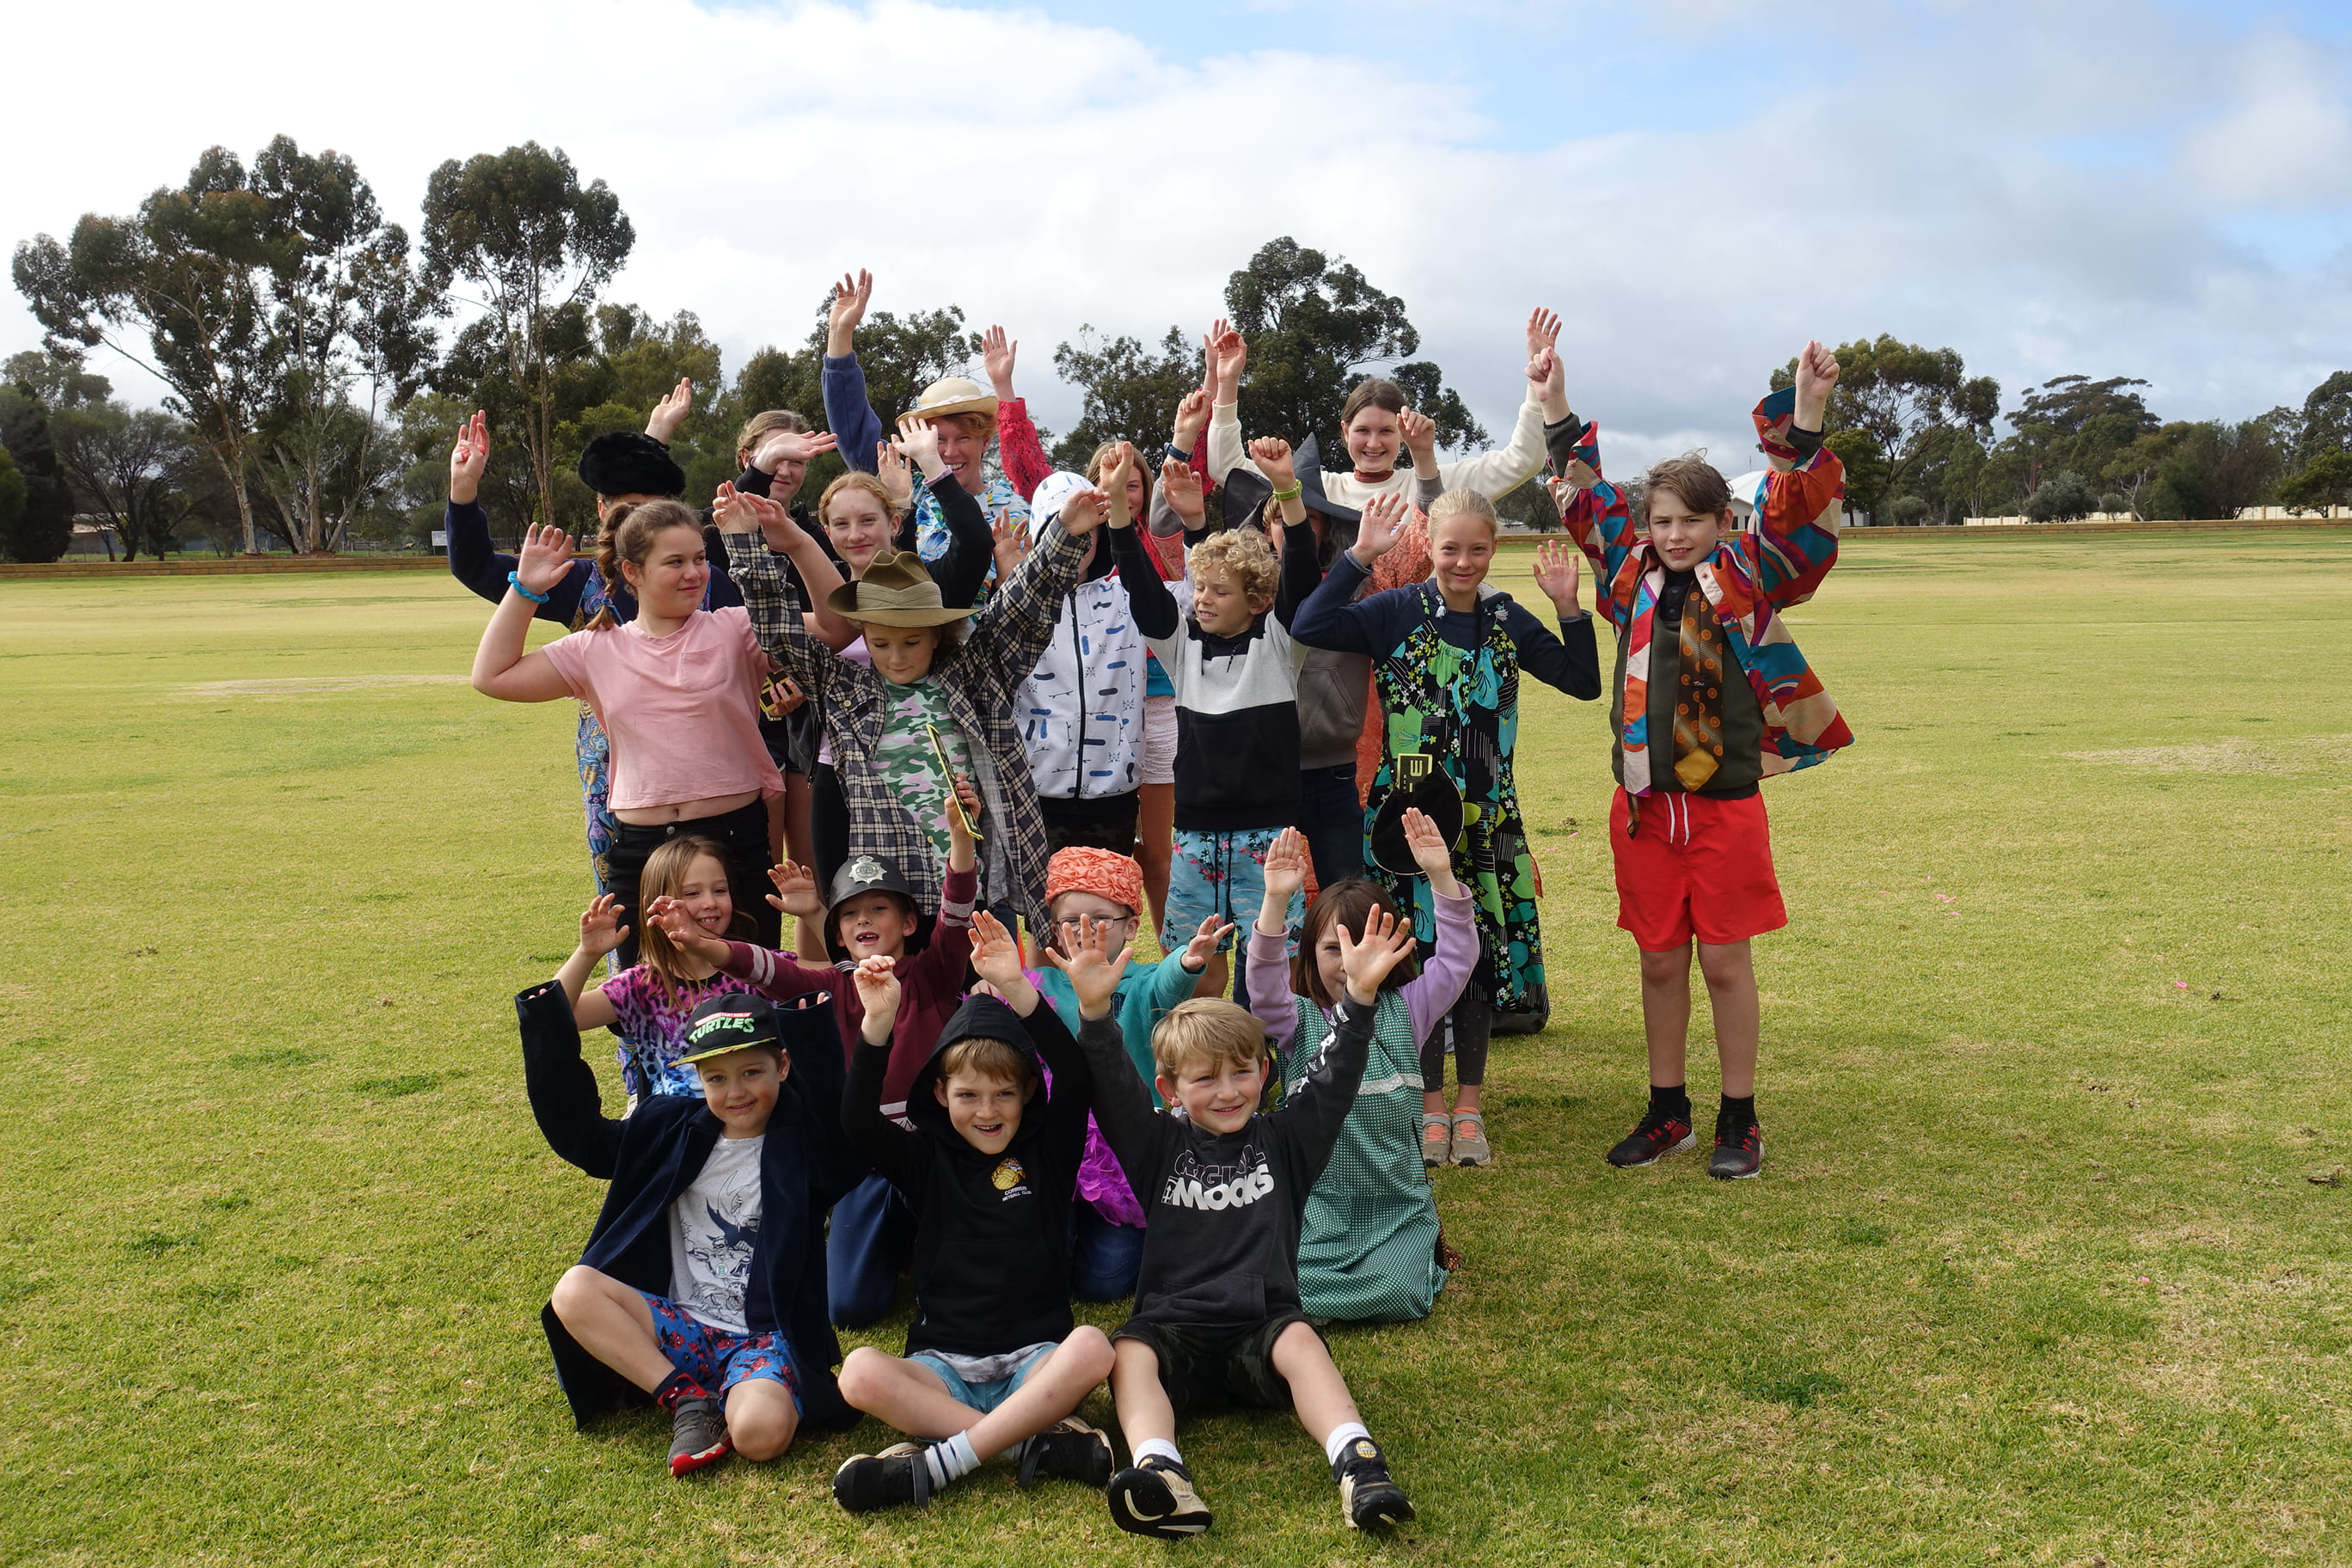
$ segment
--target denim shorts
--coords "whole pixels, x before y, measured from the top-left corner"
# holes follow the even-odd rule
[[[782,1384],[792,1395],[796,1413],[802,1409],[800,1381],[788,1341],[781,1332],[739,1335],[705,1324],[669,1299],[641,1291],[653,1318],[657,1345],[675,1368],[688,1373],[721,1398],[737,1384],[748,1381],[769,1381]]]
[[[954,1400],[984,1415],[993,1411],[1020,1388],[1031,1373],[1058,1348],[1056,1342],[1045,1341],[1004,1356],[974,1357],[937,1351],[916,1352],[906,1359],[939,1375]],[[1010,1372],[1001,1370],[1011,1363]]]

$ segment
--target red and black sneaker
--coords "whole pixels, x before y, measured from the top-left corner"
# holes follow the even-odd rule
[[[1686,1110],[1678,1112],[1662,1108],[1654,1103],[1631,1135],[1609,1151],[1605,1158],[1612,1165],[1622,1168],[1643,1167],[1671,1153],[1685,1152],[1696,1146],[1695,1133]]]
[[[1716,1179],[1729,1180],[1751,1178],[1759,1173],[1763,1148],[1763,1142],[1759,1125],[1751,1120],[1737,1126],[1727,1126],[1719,1120],[1707,1173]]]

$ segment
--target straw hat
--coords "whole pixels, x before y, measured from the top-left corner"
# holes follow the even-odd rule
[[[899,626],[935,626],[967,618],[976,613],[975,607],[945,607],[940,590],[929,575],[916,552],[908,551],[883,551],[873,558],[863,577],[834,590],[827,597],[826,609],[845,620]]]
[[[920,393],[908,416],[928,420],[960,415],[982,414],[995,416],[999,409],[998,399],[973,381],[961,377],[948,377],[933,382]]]

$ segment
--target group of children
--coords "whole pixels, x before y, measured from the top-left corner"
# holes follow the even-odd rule
[[[473,668],[477,689],[512,701],[579,700],[595,895],[559,974],[517,999],[532,1111],[558,1153],[611,1184],[587,1248],[542,1315],[577,1419],[647,1400],[672,1412],[671,1471],[782,1453],[803,1421],[840,1430],[872,1414],[909,1439],[841,1466],[834,1494],[850,1510],[921,1503],[993,1457],[1102,1489],[1121,1529],[1181,1539],[1212,1520],[1174,1440],[1179,1415],[1226,1402],[1292,1410],[1324,1449],[1351,1526],[1413,1517],[1317,1325],[1426,1317],[1458,1258],[1442,1235],[1427,1169],[1494,1160],[1480,1095],[1489,1035],[1549,1010],[1534,865],[1512,770],[1523,674],[1590,701],[1604,690],[1579,562],[1590,562],[1617,635],[1612,830],[1622,925],[1640,947],[1651,1103],[1610,1162],[1644,1165],[1696,1142],[1683,1067],[1693,945],[1713,1004],[1724,1089],[1709,1174],[1738,1179],[1761,1168],[1752,936],[1784,924],[1758,784],[1851,739],[1780,619],[1834,563],[1842,470],[1820,433],[1836,362],[1815,343],[1755,417],[1769,468],[1730,482],[1696,456],[1658,466],[1633,496],[1601,477],[1596,428],[1569,413],[1552,316],[1529,319],[1527,399],[1509,446],[1449,468],[1394,384],[1370,379],[1347,402],[1348,474],[1325,474],[1313,441],[1244,440],[1233,414],[1247,347],[1220,321],[1158,468],[1112,442],[1080,474],[1052,471],[1011,384],[1014,345],[991,330],[987,391],[954,377],[928,388],[891,437],[866,400],[853,343],[872,285],[861,275],[836,292],[824,377],[827,418],[854,465],[807,512],[792,504],[802,467],[836,441],[783,413],[758,416],[739,443],[745,471],[700,514],[677,500],[665,444],[684,389],[637,435],[599,437],[581,467],[600,504],[593,564],[551,527],[499,557],[474,502],[489,437],[477,415],[451,457],[452,570],[498,603]],[[1493,500],[1545,468],[1568,534],[1535,556],[1549,626],[1488,581],[1500,529]],[[905,1271],[914,1303],[902,1356],[841,1349],[835,1331],[887,1317]],[[628,1107],[605,1117],[580,1035],[601,1025],[618,1035]],[[1129,1461],[1076,1412],[1107,1378]],[[1115,1334],[1075,1325],[1072,1298],[1135,1303]],[[527,653],[524,627],[561,607],[572,634]],[[1147,917],[1165,957],[1133,958]]]

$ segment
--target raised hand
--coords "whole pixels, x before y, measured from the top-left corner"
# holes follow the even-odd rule
[[[1580,552],[1563,540],[1548,540],[1538,546],[1532,574],[1538,588],[1551,602],[1562,620],[1578,614],[1581,561]]]
[[[1179,405],[1174,422],[1172,445],[1182,450],[1195,453],[1201,432],[1205,429],[1213,416],[1212,399],[1208,389],[1197,388],[1187,393]]]
[[[1375,909],[1367,913],[1361,940],[1351,939],[1343,921],[1333,927],[1341,952],[1341,966],[1349,995],[1358,1005],[1370,1005],[1377,1002],[1381,984],[1414,946],[1412,927],[1390,910]]]
[[[1402,492],[1387,491],[1370,498],[1362,508],[1356,543],[1349,551],[1360,565],[1368,569],[1397,543],[1403,518],[1410,507]]]
[[[912,477],[906,459],[893,442],[886,439],[876,444],[877,474],[890,495],[897,510],[902,512],[912,503]]]
[[[1136,470],[1138,460],[1131,443],[1121,441],[1110,466],[1103,472],[1101,484],[1110,501],[1109,525],[1114,528],[1129,528],[1136,520],[1129,514],[1129,484]]]
[[[679,950],[714,964],[724,960],[728,954],[727,943],[706,931],[681,902],[666,895],[654,900],[645,912],[647,924],[659,928]]]
[[[785,462],[807,462],[821,455],[837,449],[837,437],[831,432],[799,432],[777,429],[764,437],[752,460],[753,467],[772,475]]]
[[[580,918],[580,949],[599,959],[620,947],[630,933],[630,928],[621,921],[622,904],[617,896],[607,894],[596,898]]]
[[[1452,872],[1453,850],[1433,821],[1417,809],[1408,809],[1400,820],[1410,853],[1424,877],[1430,880],[1433,891],[1448,897],[1454,895],[1458,886]]]
[[[999,325],[991,325],[982,338],[983,362],[993,393],[1000,401],[1013,401],[1015,395],[1012,385],[1017,349],[1017,341],[1008,341],[1004,329]]]
[[[974,972],[1002,997],[1025,984],[1020,943],[1011,931],[989,910],[975,910],[970,934],[970,962]]]
[[[867,1045],[880,1049],[889,1047],[901,999],[901,984],[895,973],[895,958],[877,954],[859,961],[850,973],[865,1015],[860,1033]]]
[[[1222,392],[1228,399],[1237,394],[1239,380],[1245,368],[1248,352],[1246,343],[1241,333],[1233,328],[1225,319],[1220,318],[1213,325],[1209,337],[1209,347]]]
[[[1291,900],[1302,891],[1310,855],[1307,842],[1297,827],[1285,827],[1267,848],[1262,871],[1265,909],[1281,911],[1276,921],[1286,920]]]
[[[861,268],[856,275],[845,274],[836,287],[828,310],[827,355],[838,358],[853,352],[855,329],[862,321],[872,297],[873,280],[869,271]]]
[[[1538,306],[1530,313],[1526,329],[1526,347],[1528,359],[1531,362],[1554,348],[1562,325],[1561,319],[1558,314]]]
[[[682,377],[674,389],[656,405],[649,414],[644,433],[667,446],[676,431],[691,411],[693,390],[691,380]]]
[[[1287,490],[1297,486],[1297,479],[1291,447],[1287,441],[1277,437],[1259,437],[1248,444],[1248,455],[1276,490]]]
[[[1073,494],[1065,500],[1058,515],[1061,527],[1072,536],[1083,536],[1092,532],[1108,519],[1111,504],[1110,498],[1101,489],[1089,489]]]
[[[1202,920],[1196,932],[1187,942],[1182,953],[1181,963],[1188,973],[1198,974],[1204,971],[1224,942],[1237,929],[1233,923],[1222,921],[1216,915],[1211,914]]]
[[[921,471],[927,483],[936,480],[949,470],[940,454],[938,431],[932,424],[909,415],[901,416],[893,444],[902,458],[911,460]]]
[[[1796,397],[1795,422],[1798,427],[1818,432],[1823,428],[1822,421],[1828,401],[1842,371],[1834,354],[1817,341],[1811,341],[1799,357],[1795,374]]]
[[[1013,520],[1008,510],[999,510],[992,528],[992,552],[999,584],[1008,581],[1026,557],[1030,545],[1029,531],[1025,525]]]
[[[1538,391],[1547,422],[1551,423],[1566,418],[1570,412],[1565,394],[1563,365],[1556,347],[1547,347],[1531,358],[1527,368],[1527,375]]]
[[[1131,957],[1131,946],[1122,947],[1114,959],[1107,951],[1110,924],[1082,914],[1068,958],[1051,947],[1045,950],[1044,960],[1067,973],[1085,1018],[1108,1017],[1117,988]]]
[[[449,459],[449,500],[456,504],[467,504],[477,499],[488,458],[489,443],[485,415],[478,410],[467,421],[461,423]]]
[[[777,891],[767,896],[767,901],[786,914],[801,919],[823,921],[826,911],[813,869],[788,860],[769,868],[769,876]]]
[[[1199,474],[1186,463],[1171,458],[1162,465],[1159,477],[1160,487],[1170,507],[1186,528],[1197,530],[1203,525],[1205,510],[1202,484]]]
[[[1415,467],[1433,466],[1436,438],[1434,420],[1408,407],[1399,415],[1400,428],[1404,444],[1412,456]]]
[[[975,839],[966,824],[977,825],[981,819],[981,797],[968,776],[958,773],[952,781],[951,791],[962,812],[946,809],[945,814],[950,845],[950,862],[951,867],[967,868],[973,858],[972,848]]]
[[[572,555],[572,541],[561,527],[543,525],[526,528],[515,574],[523,586],[536,593],[547,593],[566,575]]]

